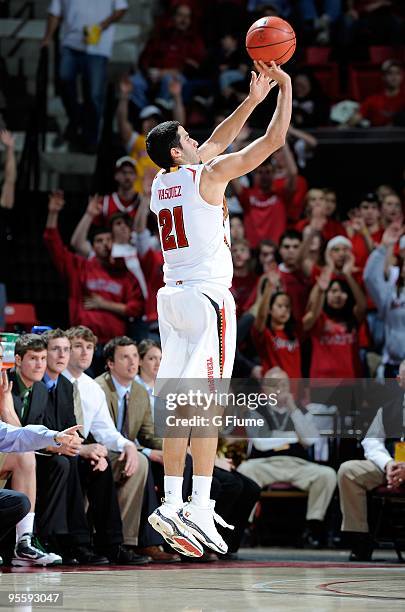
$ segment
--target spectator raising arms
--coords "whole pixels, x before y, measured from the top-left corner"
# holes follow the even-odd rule
[[[70,320],[72,325],[87,325],[98,335],[101,344],[105,343],[113,336],[125,334],[129,317],[139,317],[143,314],[144,302],[139,284],[128,270],[117,264],[111,256],[112,243],[111,232],[101,227],[93,236],[92,245],[96,257],[89,260],[70,252],[63,243],[57,227],[59,214],[64,205],[63,194],[55,191],[49,198],[48,215],[44,238],[52,260],[60,275],[69,283],[69,304]]]
[[[304,331],[310,331],[312,346],[312,354],[310,374],[311,379],[355,378],[360,375],[360,364],[358,350],[358,328],[365,315],[366,303],[365,297],[360,288],[352,276],[353,261],[351,257],[345,264],[342,271],[344,278],[332,279],[332,270],[328,267],[324,268],[311,292],[306,313],[303,320]]]
[[[399,256],[399,274],[395,285],[391,278],[385,279],[385,271],[387,250],[398,242],[403,232],[403,227],[399,224],[393,224],[384,233],[381,246],[373,251],[370,256],[364,271],[364,280],[367,288],[384,322],[385,334],[385,340],[383,352],[383,362],[385,366],[385,376],[389,378],[397,375],[401,361],[405,358],[405,291],[404,286],[405,282],[405,260]]]
[[[273,367],[278,366],[284,370],[290,378],[296,379],[301,377],[301,363],[300,348],[291,311],[291,301],[288,294],[278,289],[279,276],[273,272],[265,287],[252,330],[252,336],[260,357],[263,373]]]

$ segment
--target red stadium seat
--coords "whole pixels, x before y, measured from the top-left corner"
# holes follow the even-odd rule
[[[27,331],[30,331],[32,327],[38,323],[37,317],[34,305],[29,303],[11,303],[6,305],[5,310],[5,315],[6,331],[14,331],[17,327],[21,327]]]
[[[351,98],[357,101],[362,101],[369,96],[381,91],[382,87],[381,71],[373,67],[359,66],[352,66],[349,70],[349,94]]]
[[[312,70],[315,77],[319,82],[323,93],[328,97],[331,102],[334,102],[342,98],[340,94],[340,86],[338,65],[334,62],[329,64],[313,66]]]
[[[400,51],[394,47],[388,46],[369,46],[369,56],[371,64],[376,64],[380,66],[382,63],[388,59],[400,59]]]
[[[319,47],[313,46],[315,47],[307,47],[305,50],[305,63],[310,66],[317,65],[321,65],[328,64],[331,51],[331,47]]]

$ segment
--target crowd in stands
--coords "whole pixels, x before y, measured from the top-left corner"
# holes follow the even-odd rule
[[[277,14],[290,20],[305,39],[334,45],[338,57],[372,44],[389,45],[405,32],[402,3],[332,0],[318,3],[308,0],[291,3],[285,0],[188,2],[168,0],[132,74],[123,75],[117,86],[117,129],[124,153],[111,168],[117,190],[106,195],[91,194],[68,246],[59,233],[59,215],[65,205],[62,191],[50,192],[43,238],[51,262],[68,290],[70,329],[21,336],[16,345],[12,388],[0,387],[0,419],[15,425],[42,424],[59,431],[77,423],[83,426],[77,448],[47,449],[40,453],[0,455],[0,478],[29,497],[32,510],[17,526],[16,542],[0,547],[3,558],[17,565],[83,565],[170,563],[181,560],[148,525],[146,518],[158,505],[163,483],[162,440],[155,436],[153,387],[160,361],[156,293],[163,284],[162,259],[156,222],[149,210],[150,186],[157,169],[146,153],[146,133],[164,118],[172,117],[189,128],[215,126],[249,94],[250,68],[240,35],[257,16]],[[237,529],[224,533],[231,558],[238,550],[262,488],[283,480],[309,493],[303,542],[315,548],[325,543],[325,518],[338,483],[344,530],[352,533],[352,560],[370,559],[372,551],[366,512],[366,492],[386,481],[391,486],[400,486],[405,478],[404,462],[396,461],[382,443],[390,431],[383,408],[367,422],[378,439],[363,441],[365,460],[353,460],[331,467],[327,457],[312,454],[321,433],[310,410],[311,403],[326,404],[335,381],[399,379],[391,398],[403,397],[405,385],[405,261],[404,194],[396,186],[367,184],[356,206],[343,215],[335,192],[321,181],[309,184],[304,164],[318,142],[306,129],[328,124],[331,100],[312,74],[294,64],[293,118],[286,145],[249,175],[233,181],[228,192],[234,271],[232,291],[237,307],[238,337],[234,376],[277,388],[279,403],[266,411],[267,436],[247,431],[252,442],[235,458],[230,441],[220,441],[211,494],[220,515]],[[44,46],[49,45],[60,22],[62,96],[69,122],[63,137],[76,148],[91,153],[97,149],[102,119],[107,65],[113,42],[113,24],[125,14],[127,0],[103,1],[82,21],[83,1],[52,0]],[[381,64],[381,91],[362,101],[343,122],[348,125],[403,126],[405,99],[402,62],[394,57]],[[0,138],[7,151],[1,207],[13,207],[16,176],[13,137],[4,130]],[[262,126],[259,113],[233,143],[234,151],[250,142],[251,128]],[[310,395],[298,392],[297,380],[305,377],[317,382]],[[187,455],[183,496],[190,494],[192,458]],[[78,107],[77,78],[83,75],[84,108]],[[391,412],[399,414],[400,399]],[[204,560],[213,560],[214,554],[205,553]]]

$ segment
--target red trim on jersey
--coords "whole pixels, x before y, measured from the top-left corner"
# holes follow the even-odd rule
[[[192,168],[187,167],[186,169],[188,170],[192,173],[193,177],[193,181],[195,184],[196,174],[196,170]]]
[[[220,311],[221,324],[220,335],[221,333],[220,342],[220,375],[222,379],[225,360],[225,349],[226,327],[226,319],[225,306],[223,302],[223,306]]]

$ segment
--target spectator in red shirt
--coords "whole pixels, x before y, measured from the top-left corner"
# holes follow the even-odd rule
[[[290,378],[297,379],[301,377],[301,362],[300,345],[296,333],[291,311],[291,298],[284,292],[278,290],[268,281],[264,290],[252,330],[252,337],[258,351],[263,373],[276,366],[282,368]]]
[[[306,179],[298,173],[298,168],[288,142],[271,156],[274,166],[274,177],[272,185],[274,191],[279,194],[281,198],[285,198],[287,205],[287,215],[289,223],[294,223],[299,220],[303,211],[305,201],[305,197],[308,190],[308,184]]]
[[[303,320],[303,328],[310,333],[312,348],[310,375],[311,379],[356,378],[361,375],[358,341],[358,328],[365,315],[366,303],[365,297],[352,276],[352,264],[350,260],[343,269],[344,279],[332,279],[333,270],[325,266],[311,292],[306,313]]]
[[[249,244],[246,240],[237,240],[233,242],[231,249],[234,268],[234,273],[231,291],[234,297],[236,304],[238,318],[252,306],[254,302],[256,289],[258,278],[256,274],[252,272],[250,266],[251,254]]]
[[[301,220],[296,223],[295,228],[298,232],[303,232],[305,227],[309,225],[315,230],[320,231],[326,243],[335,236],[346,234],[344,227],[340,222],[328,215],[333,213],[333,208],[329,199],[329,204],[326,200],[325,190],[317,188],[311,188],[307,193],[305,200],[306,205],[305,210],[306,218]]]
[[[100,343],[104,344],[112,337],[125,334],[129,317],[141,317],[144,310],[144,301],[139,284],[131,273],[123,266],[117,265],[111,257],[112,240],[110,231],[100,228],[93,238],[92,246],[96,257],[86,259],[69,251],[62,241],[58,229],[58,217],[64,203],[61,193],[54,193],[49,198],[48,215],[44,238],[52,260],[60,275],[68,282],[70,325],[83,325],[90,328],[99,338]]]
[[[256,248],[261,240],[266,239],[270,239],[277,243],[285,230],[287,221],[286,212],[286,207],[287,193],[283,190],[282,194],[276,192],[273,188],[273,180],[274,172],[271,159],[269,158],[253,172],[253,187],[243,187],[238,179],[232,180],[232,186],[237,196],[244,211],[244,221],[246,236],[251,248]]]
[[[156,29],[147,43],[139,61],[140,70],[131,78],[140,108],[154,101],[151,92],[156,94],[155,102],[171,109],[172,99],[170,92],[170,84],[174,77],[183,84],[183,95],[185,99],[185,86],[188,82],[188,90],[191,80],[199,78],[201,65],[206,56],[206,50],[203,38],[193,25],[193,17],[191,8],[185,4],[178,4],[168,21]],[[135,97],[131,98],[135,101]]]
[[[117,191],[99,198],[102,205],[100,214],[94,218],[92,222],[97,225],[107,225],[109,217],[119,212],[128,214],[133,220],[137,213],[140,201],[140,197],[133,187],[137,176],[135,160],[128,156],[125,156],[118,159],[115,164],[115,171],[114,178],[117,184]]]
[[[310,271],[308,272],[303,264],[302,255],[302,235],[295,230],[287,230],[280,239],[279,248],[279,254],[282,260],[278,267],[278,272],[282,289],[288,294],[291,300],[292,311],[294,318],[297,322],[302,320],[305,310],[306,305],[311,288],[311,284]]]
[[[369,192],[363,199],[360,204],[357,215],[353,217],[350,225],[348,228],[350,238],[355,259],[355,266],[363,271],[369,255],[374,248],[380,244],[384,230],[380,222],[381,217],[379,203],[375,194]]]
[[[404,76],[401,62],[394,60],[386,60],[381,67],[382,72],[383,90],[368,97],[363,101],[359,109],[349,120],[349,126],[355,126],[359,124],[366,119],[372,127],[377,127],[395,125],[403,125],[405,112],[405,91],[403,79]]]

